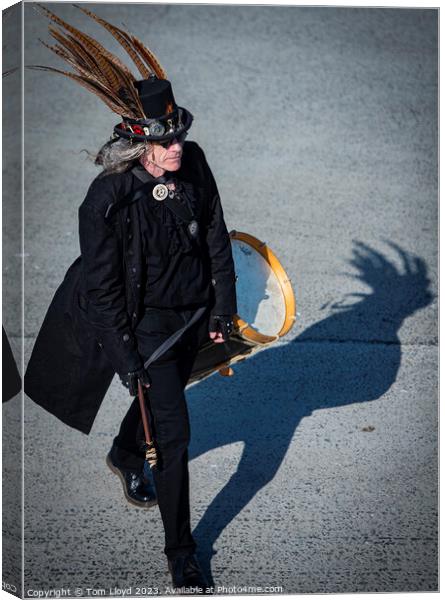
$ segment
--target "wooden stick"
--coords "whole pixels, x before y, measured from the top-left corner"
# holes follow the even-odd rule
[[[148,415],[145,402],[145,396],[143,387],[140,381],[138,381],[138,395],[144,431],[146,447],[146,459],[152,469],[157,463],[157,457],[156,450],[154,446],[150,431]]]

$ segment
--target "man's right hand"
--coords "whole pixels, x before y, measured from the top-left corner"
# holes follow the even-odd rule
[[[125,374],[119,374],[120,378],[123,385],[128,389],[131,396],[136,396],[138,393],[138,381],[140,381],[144,388],[150,388],[151,382],[149,376],[146,370],[142,367],[141,369],[129,372]]]

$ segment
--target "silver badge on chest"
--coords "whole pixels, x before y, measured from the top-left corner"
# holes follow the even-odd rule
[[[157,184],[153,189],[152,194],[155,200],[160,201],[161,201],[165,200],[168,195],[168,189],[166,185],[162,184]]]

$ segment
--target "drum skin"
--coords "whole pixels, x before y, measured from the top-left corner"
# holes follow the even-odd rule
[[[200,348],[192,370],[189,384],[196,382],[218,371],[223,375],[233,375],[232,365],[243,360],[249,356],[267,347],[290,331],[296,319],[296,307],[295,298],[290,279],[277,257],[265,243],[247,233],[231,231],[232,252],[235,265],[238,312],[233,318],[235,327],[228,341],[222,344],[216,344],[210,340]]]

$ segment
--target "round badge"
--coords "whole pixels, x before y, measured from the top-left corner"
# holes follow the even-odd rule
[[[160,122],[156,121],[149,125],[149,130],[151,135],[159,136],[164,134],[165,130],[165,128]]]
[[[155,200],[162,201],[167,197],[168,193],[168,187],[163,184],[157,184],[153,189],[152,194]]]

